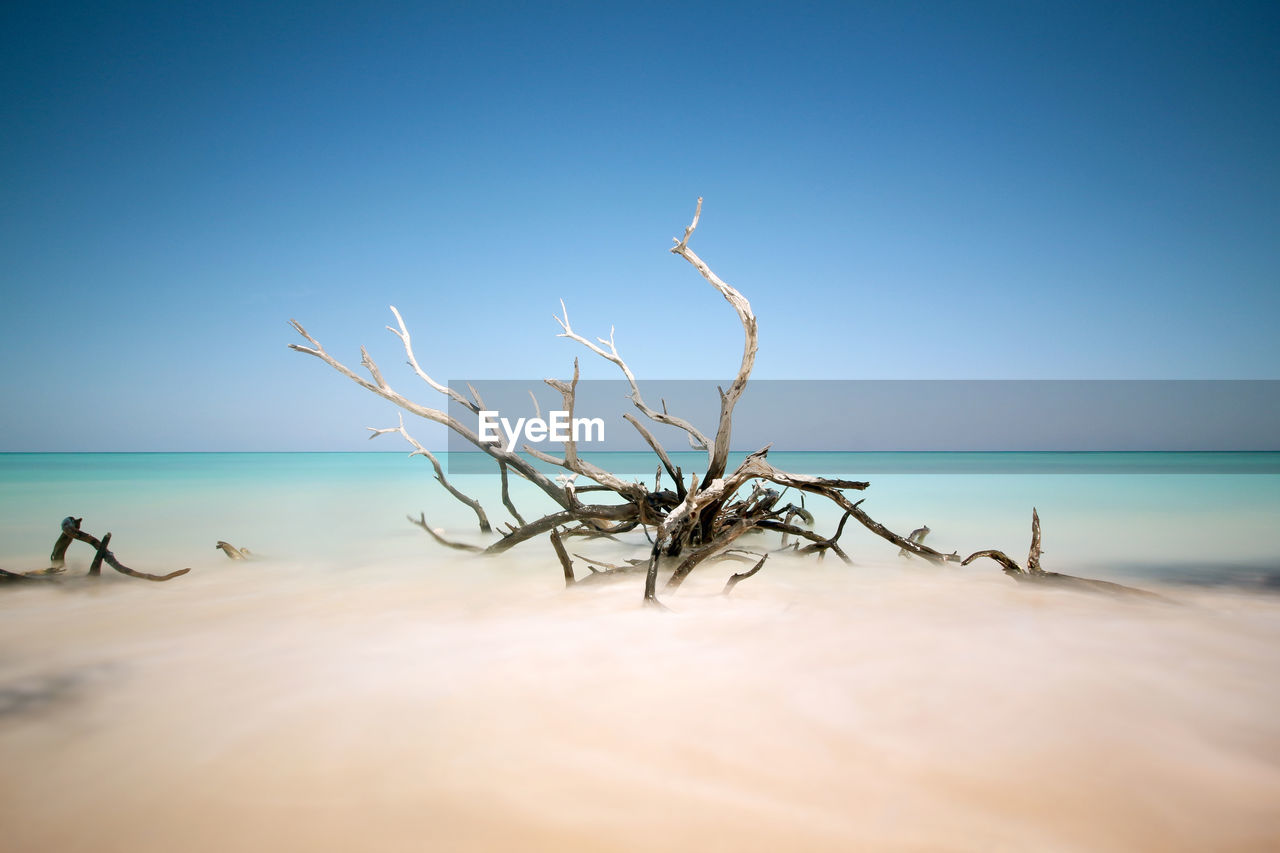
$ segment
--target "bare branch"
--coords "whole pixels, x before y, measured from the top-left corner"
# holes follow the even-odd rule
[[[753,576],[761,570],[768,558],[768,554],[764,554],[759,560],[751,569],[743,573],[736,573],[730,576],[725,585],[722,591],[722,595],[728,595],[738,583]]]
[[[675,484],[679,496],[682,501],[685,494],[682,476],[679,469],[674,466],[666,451],[652,434],[639,420],[628,412],[622,416],[636,428],[658,457]],[[655,491],[659,490],[655,483]]]
[[[684,239],[677,240],[671,251],[687,260],[730,304],[739,318],[744,330],[744,343],[742,357],[738,372],[728,391],[721,391],[720,418],[706,479],[716,479],[724,473],[730,448],[733,410],[746,387],[758,350],[758,325],[748,300],[740,293],[717,276],[688,246],[688,242],[697,227],[701,212],[702,200],[700,196],[692,222],[685,230]]]
[[[429,460],[435,470],[435,478],[454,498],[471,508],[476,513],[481,533],[490,533],[492,529],[486,514],[479,502],[459,490],[449,482],[437,457],[420,444],[404,427],[403,415],[399,415],[399,427],[379,429],[368,428],[372,434],[369,436],[370,440],[388,433],[399,433],[414,449],[410,456],[422,456]]]
[[[1043,572],[1040,566],[1041,548],[1041,535],[1040,522],[1037,509],[1033,507],[1032,534],[1030,548],[1027,563],[1027,571],[1032,574],[1038,574]]]
[[[1028,561],[1029,569],[1025,572],[1017,563],[1001,551],[992,549],[975,552],[964,559],[960,565],[967,565],[978,558],[987,557],[1000,563],[1004,572],[1017,581],[1066,588],[1085,592],[1106,594],[1115,596],[1140,598],[1171,604],[1176,603],[1163,596],[1141,589],[1116,583],[1045,571],[1039,567],[1040,547],[1040,526],[1037,509],[1033,508],[1032,541]],[[1029,568],[1033,563],[1035,570]]]
[[[501,485],[501,494],[503,503],[512,516],[520,525],[524,525],[525,521],[513,503],[509,493],[509,487],[507,467],[506,463],[500,461],[499,466]]]
[[[406,411],[430,421],[444,425],[497,461],[504,462],[539,488],[561,506],[567,507],[571,504],[564,490],[556,485],[530,463],[517,454],[502,447],[500,442],[483,441],[466,425],[443,411],[413,402],[396,391],[378,376],[376,382],[370,382],[333,357],[295,320],[290,320],[292,327],[310,343],[310,348],[290,343],[291,349],[320,359],[342,375],[369,391],[393,403]],[[463,398],[463,404],[470,410],[474,409]],[[456,401],[461,395],[449,394]]]
[[[241,550],[224,541],[220,540],[215,545],[215,550],[222,550],[229,559],[236,560],[246,560],[246,554]]]
[[[965,566],[974,561],[984,557],[990,558],[999,563],[1007,574],[1023,574],[1022,568],[1011,558],[1001,551],[994,549],[986,549],[971,554],[961,561],[961,566]]]
[[[571,327],[564,302],[560,300],[564,317],[555,316],[556,321],[562,327],[562,333],[556,336],[568,338],[577,342],[619,367],[630,386],[629,400],[647,417],[653,421],[678,428],[686,432],[695,449],[710,451],[711,444],[707,437],[689,422],[666,412],[665,403],[661,412],[652,409],[644,401],[633,373],[619,354],[614,342],[612,329],[609,341],[597,337],[599,342],[609,347],[607,351],[599,345],[574,332]]]
[[[420,513],[420,517],[415,519],[411,516],[406,515],[407,520],[422,529],[440,544],[453,549],[471,552],[483,552],[483,548],[475,545],[448,540],[438,531],[430,526],[426,520],[424,514]]]
[[[589,519],[633,521],[636,511],[633,505],[626,504],[617,505],[581,505],[574,508],[551,514],[524,525],[503,538],[484,549],[485,553],[493,554],[501,553],[522,542],[547,532],[553,528],[571,522]]]
[[[449,387],[440,384],[430,377],[420,366],[413,351],[410,334],[397,308],[393,304],[390,309],[396,319],[398,328],[386,327],[391,332],[401,339],[405,350],[409,365],[420,378],[436,391],[446,395],[453,400],[474,413],[478,413],[480,409],[462,395]]]
[[[835,493],[831,498],[838,505],[850,512],[854,518],[875,534],[897,545],[902,549],[937,564],[960,561],[958,554],[943,554],[927,546],[913,542],[895,533],[868,516],[857,504],[851,502],[841,494]]]
[[[572,586],[575,582],[572,562],[567,553],[557,528],[553,527],[550,532],[550,538],[551,542],[563,569],[566,587]]]

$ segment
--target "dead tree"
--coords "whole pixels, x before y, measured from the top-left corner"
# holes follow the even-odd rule
[[[656,455],[660,467],[652,488],[641,482],[624,479],[579,456],[572,435],[564,443],[561,458],[524,445],[525,455],[504,447],[501,441],[483,439],[470,425],[442,410],[412,400],[390,384],[363,346],[360,360],[368,379],[333,356],[294,319],[289,322],[307,344],[289,344],[290,348],[321,360],[353,382],[415,416],[444,426],[494,460],[502,479],[502,501],[516,523],[506,525],[497,539],[484,547],[451,541],[428,525],[424,516],[410,520],[447,547],[494,554],[547,534],[570,586],[577,582],[562,539],[572,536],[619,536],[640,529],[649,541],[647,560],[637,561],[645,567],[644,602],[657,605],[657,577],[669,571],[665,589],[672,592],[699,566],[725,554],[741,536],[756,531],[776,532],[809,542],[799,550],[821,556],[830,551],[848,563],[849,557],[836,542],[851,517],[873,534],[897,546],[901,555],[917,556],[935,564],[961,563],[958,553],[943,553],[922,543],[929,528],[920,528],[903,537],[871,518],[846,492],[866,490],[867,482],[790,473],[773,467],[767,460],[768,446],[751,454],[731,472],[728,466],[735,406],[747,387],[758,349],[758,324],[748,299],[714,273],[688,245],[699,224],[702,202],[700,198],[692,220],[670,251],[692,265],[732,308],[744,332],[739,369],[727,388],[719,388],[719,416],[714,432],[708,433],[662,406],[654,408],[642,395],[633,372],[619,352],[612,328],[608,338],[589,339],[574,330],[562,299],[559,333],[616,366],[629,386],[628,397],[638,413],[624,415]],[[434,391],[477,416],[484,406],[473,387],[469,397],[434,380],[418,363],[409,330],[397,308],[391,307],[397,325],[386,328],[399,339],[412,372]],[[672,427],[685,433],[691,447],[706,454],[705,473],[684,475],[645,422]],[[532,520],[526,520],[513,505],[507,487],[509,473],[525,478],[558,508]],[[835,534],[826,537],[794,523],[797,517],[812,525],[813,516],[802,506],[804,494],[824,498],[844,512]],[[372,429],[373,436],[397,431],[434,464],[439,482],[456,498],[474,509],[486,534],[489,524],[478,503],[449,485],[436,459],[408,435],[402,417],[399,427]],[[560,394],[572,418],[579,373],[576,358],[571,380],[544,380]],[[802,505],[784,504],[775,486],[802,492]],[[553,480],[537,468],[528,456],[565,471]],[[589,492],[609,495],[609,502],[585,503],[581,496]],[[600,572],[587,560],[591,578],[608,573],[623,574],[620,567]],[[727,588],[758,571],[763,560],[750,572],[734,576]],[[660,488],[664,470],[673,487]],[[987,551],[970,556],[994,556],[1001,552]]]

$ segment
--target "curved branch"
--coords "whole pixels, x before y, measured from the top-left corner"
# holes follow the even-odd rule
[[[870,517],[859,507],[860,501],[853,503],[838,492],[827,495],[873,533],[897,545],[902,549],[937,564],[961,561],[957,553],[944,554],[922,544],[911,541],[895,533]]]
[[[636,510],[633,504],[620,504],[616,505],[583,505],[548,515],[522,526],[484,549],[484,553],[491,554],[501,553],[522,542],[549,531],[553,528],[572,521],[579,521],[588,519],[629,521],[635,518]]]
[[[565,491],[517,454],[504,448],[497,442],[482,441],[477,434],[460,421],[444,412],[412,401],[390,387],[362,347],[363,361],[376,381],[369,382],[326,352],[321,344],[304,329],[298,321],[290,319],[290,324],[311,346],[288,344],[290,349],[316,357],[352,381],[369,391],[393,403],[402,409],[430,421],[444,425],[497,461],[505,462],[549,496],[559,505],[567,508],[572,504]]]
[[[515,520],[522,526],[526,523],[511,499],[509,489],[509,481],[506,462],[499,461],[499,466],[502,502]]]
[[[768,558],[768,554],[764,554],[760,559],[751,569],[745,572],[733,574],[727,581],[722,591],[722,595],[728,595],[738,583],[753,576],[761,570]]]
[[[440,384],[430,377],[420,366],[413,351],[410,334],[399,312],[395,306],[391,304],[390,309],[397,321],[398,329],[394,329],[390,325],[385,327],[402,341],[409,365],[420,378],[435,390],[445,395],[474,413],[478,414],[480,407],[453,389]]]
[[[371,440],[381,435],[394,432],[400,434],[414,449],[410,456],[423,456],[429,460],[435,470],[435,478],[453,497],[473,510],[477,516],[481,533],[490,533],[492,528],[485,512],[479,502],[463,493],[449,482],[437,457],[420,444],[405,428],[402,414],[400,414],[398,427],[381,429],[368,428],[372,434],[368,437]]]
[[[721,405],[720,418],[706,479],[714,479],[722,476],[726,468],[730,445],[733,411],[747,384],[758,350],[758,324],[749,302],[742,294],[722,280],[687,245],[697,226],[701,214],[702,198],[699,197],[692,223],[685,229],[684,238],[676,240],[671,252],[685,258],[732,306],[743,327],[744,335],[743,353],[738,372],[728,391],[721,391]]]
[[[668,413],[664,406],[662,411],[654,410],[646,404],[640,392],[635,376],[619,354],[615,342],[612,328],[608,342],[601,338],[597,338],[601,345],[610,347],[607,351],[597,344],[574,332],[571,327],[564,302],[560,299],[563,316],[553,315],[563,331],[557,336],[571,339],[585,346],[598,355],[619,367],[629,384],[630,392],[628,396],[636,407],[651,420],[680,429],[687,433],[694,449],[710,451],[711,444],[707,437],[688,421]]]
[[[480,546],[449,540],[444,537],[427,523],[424,513],[420,513],[419,519],[415,519],[411,516],[406,515],[407,520],[424,530],[436,541],[440,544],[453,549],[477,553],[485,550]]]
[[[641,435],[658,457],[668,474],[674,482],[679,498],[683,500],[685,492],[680,469],[675,467],[666,451],[653,435],[639,420],[629,413],[622,415]]]
[[[563,570],[566,587],[572,586],[576,581],[574,574],[572,561],[567,552],[557,528],[553,527],[550,532],[550,539],[554,550],[561,564]]]
[[[1018,563],[1001,551],[996,549],[986,549],[971,554],[961,561],[961,566],[965,566],[978,559],[986,557],[994,560],[1000,564],[1006,574],[1015,575],[1023,575],[1024,573]]]
[[[66,517],[61,524],[61,533],[51,554],[51,559],[57,567],[62,563],[67,547],[72,540],[84,541],[97,551],[89,572],[90,576],[99,574],[101,565],[104,561],[118,572],[136,578],[158,582],[166,581],[190,572],[191,568],[185,568],[162,575],[155,575],[135,570],[119,562],[115,556],[107,547],[112,534],[108,532],[102,541],[80,529],[82,518]]]

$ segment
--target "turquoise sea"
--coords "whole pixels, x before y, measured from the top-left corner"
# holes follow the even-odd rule
[[[1026,552],[1031,508],[1036,506],[1044,522],[1046,566],[1119,578],[1153,574],[1164,580],[1268,586],[1280,579],[1280,453],[822,453],[773,453],[775,466],[800,473],[861,477],[871,482],[864,508],[876,519],[902,533],[929,524],[934,547],[965,553],[994,546],[1017,556]],[[426,561],[439,551],[404,520],[418,513],[464,538],[475,533],[474,517],[434,483],[428,462],[399,453],[64,453],[0,454],[0,565],[23,567],[43,561],[64,515],[83,516],[90,532],[114,531],[119,550],[168,563],[213,559],[212,543],[221,538],[269,553],[320,560],[339,568],[355,559],[399,549]],[[508,520],[499,500],[497,476],[479,473],[478,454],[440,454],[454,483],[479,498],[496,524]],[[614,453],[592,457],[599,465],[651,481],[657,465],[649,453]],[[892,549],[865,531],[855,529],[844,543],[853,555],[877,563]],[[526,517],[545,507],[540,495],[520,481],[512,489]],[[698,453],[677,453],[674,460],[687,472],[697,471],[704,458]],[[836,523],[838,513],[818,502],[818,528]]]

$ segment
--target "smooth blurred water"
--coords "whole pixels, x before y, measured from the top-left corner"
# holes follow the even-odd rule
[[[877,520],[902,533],[927,523],[933,547],[964,554],[993,546],[1019,557],[1028,545],[1031,508],[1036,506],[1044,523],[1046,565],[1062,571],[1086,570],[1105,575],[1153,575],[1169,579],[1266,585],[1280,577],[1280,453],[780,453],[769,456],[774,466],[799,473],[862,477],[871,482],[864,507]],[[83,516],[90,532],[114,531],[121,550],[186,565],[223,539],[273,553],[338,561],[418,544],[404,516],[424,512],[430,522],[466,537],[475,533],[475,516],[436,485],[428,462],[399,453],[159,453],[155,454],[0,454],[0,558],[7,565],[37,564],[48,551],[64,515]],[[481,500],[495,525],[507,521],[495,473],[453,473],[450,480]],[[652,482],[657,463],[650,454],[620,453],[595,457],[601,466]],[[526,518],[552,506],[532,485],[513,477],[512,493]],[[843,542],[854,557],[876,560],[892,548],[858,529]],[[810,496],[820,529],[834,528],[840,511]],[[706,464],[701,453],[677,453],[675,462],[690,474]],[[461,464],[441,454],[450,470],[474,470],[472,458]]]
[[[1180,473],[1022,473],[1046,460],[1001,459],[1005,473],[936,473],[937,458],[900,460],[915,470],[871,472],[864,509],[901,532],[928,522],[941,550],[995,547],[1025,555],[1033,504],[1044,521],[1046,568],[1125,580],[1137,574],[1167,601],[1091,595],[1010,580],[990,561],[940,567],[898,557],[893,547],[852,524],[841,541],[856,565],[775,553],[759,574],[721,595],[733,565],[704,563],[660,612],[640,606],[640,578],[568,588],[545,536],[491,559],[441,548],[403,518],[419,511],[457,538],[483,542],[470,512],[433,483],[425,460],[378,454],[0,455],[0,566],[42,567],[63,516],[76,513],[130,565],[148,572],[191,566],[192,573],[158,585],[114,575],[83,580],[91,549],[74,544],[60,581],[4,584],[0,594],[0,808],[5,849],[74,851],[375,850],[1137,850],[1276,849],[1280,841],[1280,596],[1264,593],[1280,497],[1277,474],[1207,473],[1192,459]],[[638,532],[622,542],[570,540],[571,553],[615,562],[648,551]],[[496,476],[455,476],[502,522]],[[775,464],[817,474],[839,459],[778,454]],[[254,560],[230,561],[212,547],[217,538],[254,550]],[[530,517],[540,508],[534,489],[514,482],[515,500]],[[821,530],[833,530],[839,511],[808,500]],[[773,534],[739,542],[760,551],[777,546]]]

